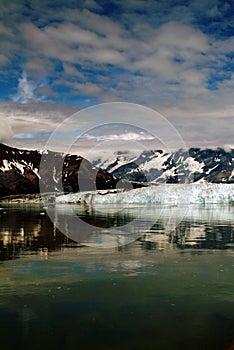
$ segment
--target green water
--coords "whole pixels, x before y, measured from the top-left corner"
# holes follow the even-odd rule
[[[193,214],[184,218],[173,231],[169,232],[164,229],[165,218],[161,217],[151,230],[145,235],[127,245],[103,249],[78,245],[56,230],[41,208],[6,207],[1,211],[0,248],[0,337],[1,349],[111,349],[115,350],[136,349],[208,349],[227,350],[234,339],[234,265],[233,208],[194,208]]]

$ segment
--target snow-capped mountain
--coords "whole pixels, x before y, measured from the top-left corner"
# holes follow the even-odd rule
[[[11,195],[39,193],[39,178],[41,179],[44,190],[48,192],[56,192],[59,181],[62,181],[63,188],[64,192],[75,192],[79,191],[78,176],[87,180],[83,185],[82,190],[90,190],[89,185],[95,183],[96,189],[110,189],[116,187],[117,179],[106,172],[96,168],[88,161],[84,158],[76,155],[64,155],[61,153],[46,151],[36,151],[19,149],[0,144],[0,197]],[[40,164],[43,156],[43,166],[40,172]]]
[[[149,151],[144,151],[138,156],[132,156],[118,151],[113,159],[105,160],[98,159],[92,164],[105,170],[119,178],[123,179],[127,179],[131,181],[163,183],[183,183],[200,182],[223,183],[234,183],[234,150],[226,151],[223,149],[208,149],[192,148],[187,151],[183,150],[179,150],[173,153],[169,153],[161,150]]]
[[[222,149],[211,150],[207,149],[192,148],[188,151],[180,150],[174,153],[170,153],[160,150],[142,152],[139,156],[134,156],[118,151],[113,159],[104,160],[98,159],[91,164],[88,160],[80,156],[47,151],[36,151],[19,149],[0,144],[0,197],[11,195],[40,193],[39,178],[43,183],[43,187],[46,192],[57,192],[58,182],[62,182],[64,192],[76,192],[80,190],[93,190],[89,184],[95,184],[95,189],[114,189],[119,179],[126,179],[132,182],[134,187],[138,187],[138,183],[145,183],[149,182],[162,183],[181,183],[196,182],[227,183],[234,183],[234,150],[226,151]],[[83,184],[82,189],[79,188],[80,178],[87,180]],[[39,168],[43,156],[43,167]]]

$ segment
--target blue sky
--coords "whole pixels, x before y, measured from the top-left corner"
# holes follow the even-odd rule
[[[87,1],[37,0],[0,0],[0,36],[1,42],[0,65],[0,114],[3,127],[1,137],[6,139],[21,135],[35,135],[35,141],[40,135],[49,133],[66,116],[77,110],[99,103],[118,101],[135,103],[150,107],[162,113],[179,131],[189,146],[218,146],[233,145],[234,105],[234,2],[218,0],[196,0],[192,1],[178,0],[161,1],[153,0],[115,0]],[[27,141],[34,138],[27,136]]]

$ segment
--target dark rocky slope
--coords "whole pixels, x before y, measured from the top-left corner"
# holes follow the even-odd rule
[[[40,193],[39,182],[39,177],[41,180],[41,184],[43,191],[54,192],[61,190],[65,192],[76,192],[80,190],[101,189],[110,189],[116,187],[117,180],[115,176],[111,175],[106,172],[96,168],[87,160],[82,157],[74,155],[64,155],[61,153],[46,151],[42,152],[38,151],[26,150],[13,148],[0,143],[0,197],[12,195]],[[79,187],[78,176],[82,184],[82,188]],[[44,163],[40,172],[41,160]]]

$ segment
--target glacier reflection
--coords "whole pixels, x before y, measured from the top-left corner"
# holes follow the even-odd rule
[[[54,209],[55,220],[53,225],[44,209],[38,206],[31,207],[10,205],[1,208],[0,215],[0,260],[14,259],[26,254],[39,254],[44,258],[48,258],[50,252],[71,247],[80,248],[84,243],[95,248],[102,246],[111,247],[119,241],[117,249],[133,241],[137,237],[137,242],[131,244],[129,249],[135,249],[136,246],[143,250],[162,250],[166,251],[178,249],[234,249],[233,220],[233,206],[212,206],[204,207],[200,206],[180,207],[151,207],[143,210],[138,206],[122,211],[115,207],[104,208],[106,212],[97,210],[85,210],[78,206],[73,206],[73,211],[83,220],[93,226],[93,231],[86,234],[81,226],[76,229],[80,232],[81,241],[77,243],[69,235],[69,227],[66,221],[66,211],[67,205],[59,205]],[[122,232],[118,227],[129,224],[141,211],[141,219],[139,227],[133,227],[135,232]],[[66,234],[61,233],[56,227],[56,215],[63,213],[63,225]],[[114,228],[110,232],[109,227]],[[99,232],[95,231],[98,226]]]

